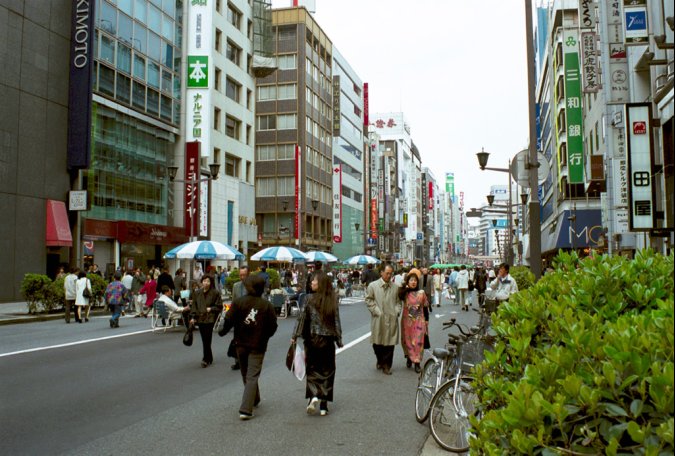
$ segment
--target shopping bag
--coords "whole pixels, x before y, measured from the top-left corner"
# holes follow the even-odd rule
[[[286,366],[289,371],[293,371],[293,363],[295,355],[296,343],[297,342],[292,342],[287,352],[286,359]]]
[[[302,344],[296,344],[295,353],[294,357],[293,366],[293,372],[295,376],[298,380],[303,380],[305,376],[305,354],[304,349]]]
[[[214,330],[219,336],[223,337],[225,334],[224,330],[225,322],[225,315],[226,311],[224,310],[220,312],[218,316],[214,325]]]

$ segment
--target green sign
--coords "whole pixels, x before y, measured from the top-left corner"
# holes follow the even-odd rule
[[[584,183],[583,127],[582,120],[583,119],[581,81],[579,58],[579,44],[577,34],[571,30],[565,35],[564,45],[565,49],[564,56],[565,107],[567,134],[567,161],[569,182],[573,184]]]
[[[187,88],[208,88],[208,56],[188,56],[187,75]]]

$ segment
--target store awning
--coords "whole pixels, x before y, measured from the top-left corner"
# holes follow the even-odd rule
[[[72,237],[67,213],[65,203],[61,201],[47,200],[46,221],[46,246],[61,246],[72,247]]]
[[[598,209],[583,209],[581,210],[565,210],[559,215],[555,228],[551,231],[542,233],[542,253],[564,249],[597,248],[599,247],[598,241],[603,231],[601,219],[601,211]]]

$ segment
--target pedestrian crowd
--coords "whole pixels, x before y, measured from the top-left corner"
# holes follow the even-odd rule
[[[301,339],[304,350],[307,414],[328,415],[328,403],[333,401],[336,369],[336,348],[343,347],[339,306],[340,290],[351,289],[356,285],[365,286],[365,302],[371,317],[371,342],[376,359],[375,368],[391,376],[395,347],[400,343],[408,367],[419,373],[424,350],[429,347],[429,318],[434,306],[440,307],[443,298],[465,311],[470,310],[473,290],[477,291],[479,306],[487,299],[502,303],[518,290],[517,283],[509,273],[509,265],[503,262],[497,270],[456,266],[448,274],[440,269],[419,268],[394,270],[393,264],[383,264],[378,271],[370,264],[361,271],[354,269],[340,270],[335,274],[324,270],[318,261],[306,274],[294,268],[288,268],[280,274],[281,284],[301,291],[303,278],[307,298],[300,311],[291,339],[293,346]],[[254,417],[253,409],[260,404],[259,380],[269,340],[277,331],[277,314],[269,300],[270,276],[263,266],[257,274],[251,274],[247,265],[239,267],[239,279],[232,287],[232,303],[225,307],[222,298],[228,275],[227,269],[210,267],[204,272],[198,262],[192,272],[192,280],[188,283],[186,271],[178,269],[172,277],[167,268],[151,267],[147,273],[138,268],[128,271],[116,270],[102,295],[111,312],[110,327],[117,328],[126,308],[138,318],[147,317],[156,302],[162,304],[168,313],[166,324],[182,320],[188,333],[198,330],[202,344],[201,367],[208,368],[213,362],[212,342],[214,327],[220,337],[233,330],[234,334],[226,355],[234,359],[233,369],[239,369],[244,386],[239,412],[240,419],[248,420]],[[75,309],[75,320],[80,323],[89,321],[90,301],[93,297],[91,281],[83,270],[72,268],[64,277],[66,323],[70,322],[71,309]],[[88,272],[102,275],[96,266]]]

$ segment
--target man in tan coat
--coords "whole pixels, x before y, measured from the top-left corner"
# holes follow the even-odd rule
[[[393,273],[392,265],[386,264],[381,273],[381,278],[368,285],[366,297],[366,305],[372,316],[371,325],[371,340],[377,360],[376,369],[382,369],[384,374],[391,375],[391,370],[395,345],[400,341],[398,320],[402,307],[398,295],[398,287],[391,280]]]

